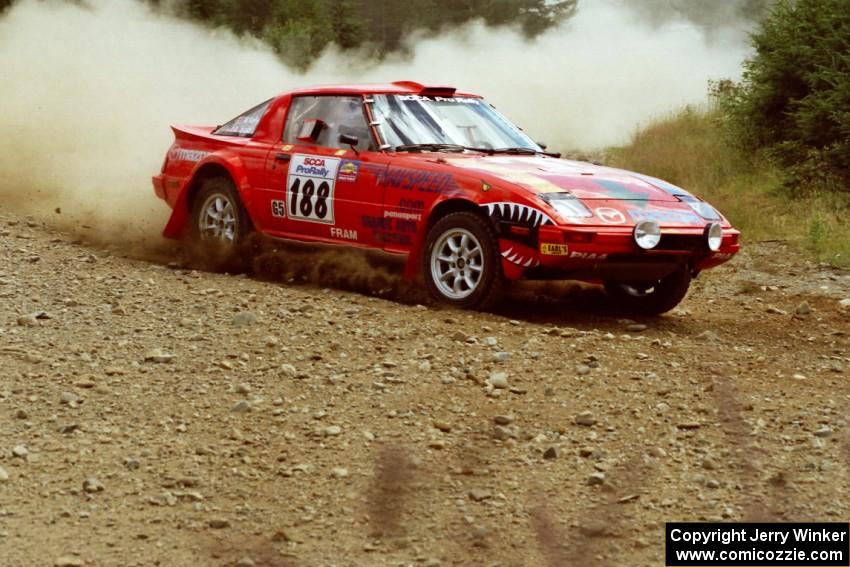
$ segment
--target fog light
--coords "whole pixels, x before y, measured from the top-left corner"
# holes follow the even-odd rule
[[[707,245],[710,250],[715,252],[719,250],[722,244],[723,234],[721,225],[717,223],[709,223],[705,229],[705,233]]]
[[[655,248],[659,243],[661,239],[661,232],[658,223],[654,221],[641,221],[635,226],[634,233],[634,240],[639,247],[645,250],[649,250]]]

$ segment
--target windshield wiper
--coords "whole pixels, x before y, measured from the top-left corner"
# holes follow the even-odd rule
[[[524,147],[509,147],[507,148],[500,148],[488,150],[481,150],[493,154],[502,154],[525,155],[544,155],[557,158],[561,157],[560,153],[542,151]]]
[[[464,151],[472,151],[484,153],[489,155],[502,154],[525,155],[537,155],[539,154],[558,158],[562,157],[560,153],[553,153],[522,147],[496,148],[471,147],[458,144],[436,143],[423,143],[421,144],[408,144],[396,146],[393,150],[397,152],[410,151],[442,151],[460,153]]]
[[[465,146],[456,144],[436,143],[424,143],[420,144],[407,144],[397,146],[393,149],[397,152],[412,151],[445,151],[461,153],[465,150]]]

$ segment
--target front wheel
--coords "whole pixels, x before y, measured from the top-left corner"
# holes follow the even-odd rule
[[[204,180],[193,202],[191,216],[191,234],[193,238],[194,256],[206,268],[216,270],[244,270],[243,259],[248,236],[252,230],[251,222],[242,204],[235,187],[230,179],[222,177],[215,177]]]
[[[646,315],[660,315],[676,307],[685,297],[689,289],[691,278],[688,270],[679,270],[657,281],[625,283],[621,282],[605,281],[604,286],[607,293],[620,307],[628,311]]]
[[[437,221],[427,234],[422,254],[422,270],[429,290],[434,298],[443,303],[462,308],[486,308],[496,302],[503,287],[504,277],[502,273],[497,236],[487,220],[476,214],[468,212],[459,212],[449,214]]]

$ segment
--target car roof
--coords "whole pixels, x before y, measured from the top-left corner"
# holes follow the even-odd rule
[[[426,96],[449,96],[480,97],[474,94],[459,92],[454,87],[442,85],[425,84],[412,81],[397,81],[392,83],[382,84],[351,84],[321,85],[302,88],[283,94],[287,95],[351,95],[374,94],[416,94]]]

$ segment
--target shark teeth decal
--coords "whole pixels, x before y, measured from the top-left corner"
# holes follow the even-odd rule
[[[509,261],[515,264],[526,268],[531,267],[537,267],[541,262],[535,258],[529,258],[525,257],[520,253],[516,251],[511,247],[501,253],[502,256]]]
[[[496,203],[490,203],[481,206],[486,207],[489,215],[498,217],[502,220],[511,222],[536,228],[537,226],[555,224],[553,220],[545,213],[535,208],[524,205],[508,202],[500,202]]]

